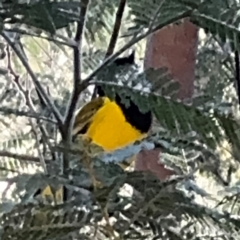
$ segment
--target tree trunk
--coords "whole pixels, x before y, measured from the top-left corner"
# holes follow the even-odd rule
[[[174,78],[174,79],[180,83],[181,87],[178,95],[180,99],[191,98],[193,94],[194,84],[194,80],[195,64],[198,40],[198,28],[186,19],[184,22],[179,25],[175,25],[169,26],[161,30],[150,36],[147,42],[144,65],[145,69],[152,67],[154,68],[167,67]],[[155,149],[151,151],[143,151],[138,154],[135,169],[142,171],[150,170],[162,180],[175,173],[163,167],[165,166],[159,162],[161,152],[160,149]]]

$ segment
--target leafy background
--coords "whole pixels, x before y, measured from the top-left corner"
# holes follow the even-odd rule
[[[1,224],[0,233],[2,239],[19,238],[52,239],[56,238],[99,239],[238,239],[240,223],[238,215],[239,171],[239,100],[235,90],[236,54],[239,49],[239,2],[232,0],[215,0],[207,1],[177,0],[163,1],[129,0],[123,16],[115,53],[103,63],[113,28],[118,1],[91,1],[88,7],[81,50],[82,67],[81,76],[90,83],[100,82],[112,97],[116,91],[123,97],[127,92],[143,111],[151,106],[157,120],[161,121],[161,127],[157,122],[147,141],[161,147],[163,152],[161,160],[180,175],[161,184],[154,176],[135,172],[125,173],[114,163],[106,164],[100,159],[94,159],[96,172],[104,187],[94,192],[89,187],[90,183],[88,175],[79,163],[79,156],[72,155],[69,169],[60,175],[60,152],[54,147],[61,139],[56,119],[49,108],[40,101],[30,74],[19,55],[25,60],[62,116],[66,115],[70,97],[72,93],[74,64],[73,57],[74,39],[80,12],[88,1],[46,1],[5,1],[1,2],[0,15],[1,19],[0,110],[1,149],[0,154],[1,198]],[[191,21],[201,28],[198,47],[194,98],[190,105],[177,101],[175,94],[179,86],[163,69],[145,72],[142,69],[146,37],[162,27],[179,23],[185,17],[189,17]],[[63,203],[53,204],[33,198],[35,190],[50,183],[56,191],[61,183],[72,190],[73,200]],[[110,63],[120,54],[134,46],[136,50],[136,58],[138,66],[116,69]],[[89,86],[81,93],[78,108],[90,99],[93,86]],[[158,83],[158,92],[140,94],[145,86],[147,80],[151,80],[151,84]],[[116,161],[133,151],[133,147],[113,156]],[[107,206],[111,218],[108,223],[105,212]],[[47,162],[48,176],[42,173]]]

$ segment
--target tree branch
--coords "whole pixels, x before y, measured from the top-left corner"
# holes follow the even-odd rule
[[[120,0],[120,1],[116,15],[115,22],[113,30],[109,44],[105,57],[105,59],[113,54],[116,44],[118,38],[119,32],[121,26],[122,18],[126,3],[126,0]],[[96,97],[97,92],[97,88],[95,85],[94,91],[92,97],[92,99]]]
[[[2,150],[2,152],[0,149],[0,155],[1,157],[5,157],[21,160],[26,161],[39,163],[40,165],[40,161],[39,157],[36,157],[23,154],[12,153],[12,152]],[[53,160],[49,159],[45,159],[45,162],[50,162]]]
[[[238,99],[239,104],[240,106],[240,67],[239,52],[237,51],[235,51],[235,75],[236,87]]]
[[[35,86],[39,91],[45,100],[47,104],[51,109],[57,121],[60,132],[63,134],[63,120],[61,115],[58,110],[55,106],[51,99],[50,99],[43,88],[41,84],[38,80],[36,76],[32,70],[24,56],[22,54],[18,47],[16,46],[14,42],[11,41],[11,40],[4,31],[1,34],[6,41],[16,54],[31,77]]]
[[[15,109],[4,107],[0,107],[0,110],[1,114],[5,115],[9,115],[14,114],[16,116],[33,118],[41,120],[48,122],[50,122],[54,124],[55,124],[57,123],[53,120],[45,117],[46,116],[41,115],[41,113],[37,113],[30,111],[31,112],[23,111],[22,111]]]
[[[30,31],[29,29],[27,30],[15,27],[13,28],[5,28],[2,30],[9,32],[18,33],[30,36],[35,37],[42,39],[44,39],[52,42],[56,44],[56,43],[59,44],[67,46],[72,48],[72,47],[76,46],[76,45],[75,41],[71,39],[56,33],[55,35],[50,37],[51,36],[43,36],[41,35]],[[57,38],[59,38],[65,41],[62,41],[58,40]]]
[[[13,80],[17,86],[17,87],[22,94],[26,104],[31,111],[34,112],[35,112],[35,110],[32,101],[30,97],[30,93],[28,89],[24,89],[24,88],[20,83],[19,79],[19,75],[15,73],[15,72],[12,67],[11,62],[11,56],[9,48],[9,46],[7,46],[7,54],[8,66],[7,66],[10,73],[13,77]],[[32,119],[29,119],[29,121],[32,126],[32,130],[36,139],[37,145],[38,146],[37,148],[39,155],[39,157],[40,161],[45,173],[47,173],[47,169],[45,161],[41,151],[40,148],[37,132],[33,123]]]
[[[87,11],[89,0],[82,0],[81,3],[80,19],[79,20],[75,37],[75,41],[77,44],[77,46],[73,48],[74,68],[74,86],[72,95],[69,104],[69,106],[66,112],[66,115],[64,123],[64,133],[63,140],[67,141],[71,141],[71,134],[73,122],[73,117],[79,97],[81,90],[80,85],[81,87],[81,50],[82,38],[85,22],[85,18]]]
[[[116,15],[115,23],[114,26],[110,41],[105,57],[106,59],[109,56],[113,54],[116,44],[119,33],[119,32],[121,25],[122,18],[126,3],[126,0],[120,0],[120,1]]]
[[[131,47],[135,44],[148,36],[153,33],[157,31],[170,24],[172,24],[182,19],[190,16],[192,11],[193,10],[188,10],[184,12],[179,14],[180,15],[176,16],[172,19],[168,19],[164,22],[151,29],[150,29],[141,35],[136,37],[131,40],[120,49],[114,54],[105,59],[105,61],[101,64],[86,77],[80,84],[79,89],[81,89],[81,91],[85,90],[91,83],[91,81],[98,73],[104,69],[110,64],[120,55],[125,51]]]
[[[81,4],[80,16],[78,21],[76,34],[74,39],[77,44],[78,45],[73,48],[73,56],[74,78],[74,83],[73,90],[69,103],[66,113],[66,115],[64,123],[64,131],[62,136],[63,140],[67,147],[71,147],[70,146],[72,139],[72,131],[74,120],[74,115],[78,101],[80,95],[82,91],[81,84],[81,57],[82,41],[84,30],[86,15],[88,9],[89,1],[90,0],[82,0],[80,4]],[[63,161],[62,172],[63,174],[68,170],[69,166],[69,158],[68,160],[69,152],[65,151],[63,155]],[[63,200],[66,200],[68,197],[68,193],[65,187],[63,190]]]

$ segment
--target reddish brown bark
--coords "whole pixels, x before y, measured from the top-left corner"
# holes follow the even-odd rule
[[[161,153],[159,149],[153,149],[155,150],[147,151],[143,151],[138,154],[136,164],[136,170],[142,171],[149,170],[155,174],[160,180],[163,180],[170,176],[174,174],[174,172],[170,170],[165,168],[163,164],[162,164],[158,161],[160,157]]]
[[[154,34],[148,39],[146,48],[145,59],[145,69],[152,67],[154,68],[167,67],[175,80],[179,82],[181,86],[178,97],[182,99],[191,97],[193,93],[196,54],[198,39],[198,28],[187,20],[179,25],[170,26],[160,30]],[[149,170],[153,172],[162,180],[174,173],[166,168],[159,162],[160,152],[159,148],[151,151],[143,151],[138,154],[135,168],[140,171]]]

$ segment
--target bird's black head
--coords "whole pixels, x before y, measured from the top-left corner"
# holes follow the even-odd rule
[[[135,51],[133,51],[129,56],[120,58],[118,58],[112,63],[115,64],[117,66],[131,65],[135,64]]]
[[[113,65],[120,66],[132,65],[135,64],[135,51],[133,51],[130,55],[126,57],[118,58],[113,62]],[[96,86],[96,91],[98,95],[98,96],[102,97],[106,95],[105,94],[103,88],[100,86]]]

